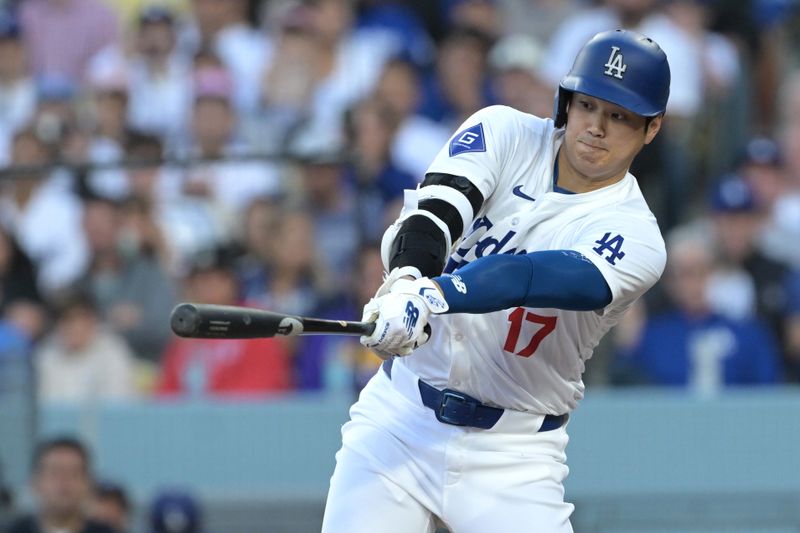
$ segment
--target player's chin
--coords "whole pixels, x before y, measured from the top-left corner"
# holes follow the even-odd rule
[[[579,159],[584,165],[588,165],[597,170],[607,165],[607,163],[609,156],[609,152],[603,149],[591,147],[587,145],[579,143],[577,153]]]
[[[581,157],[578,167],[580,173],[590,180],[593,181],[600,179],[604,179],[609,173],[609,166],[604,158],[594,157],[586,157],[588,158]]]

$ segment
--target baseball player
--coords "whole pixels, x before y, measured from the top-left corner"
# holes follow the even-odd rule
[[[382,244],[383,261],[389,275],[376,296],[365,308],[365,319],[376,321],[375,333],[360,340],[387,359],[350,411],[331,484],[322,528],[324,532],[431,532],[437,516],[454,533],[502,531],[571,532],[569,518],[574,506],[564,501],[566,426],[569,415],[583,395],[582,371],[596,344],[630,306],[660,278],[667,257],[660,231],[629,168],[635,156],[659,132],[669,93],[670,72],[665,54],[655,42],[635,32],[618,30],[598,34],[584,46],[558,89],[554,120],[540,118],[500,106],[485,108],[467,120],[433,161],[420,188],[406,193],[406,204],[398,220],[386,231]]]

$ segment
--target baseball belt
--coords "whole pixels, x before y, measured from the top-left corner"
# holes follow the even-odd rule
[[[493,427],[504,413],[504,409],[483,404],[477,399],[462,392],[451,389],[440,390],[419,379],[418,386],[422,403],[434,412],[437,420],[446,424],[484,429],[489,429]],[[568,415],[549,415],[544,415],[544,420],[538,432],[543,432],[560,428],[568,420]],[[393,360],[383,361],[382,369],[391,380]]]

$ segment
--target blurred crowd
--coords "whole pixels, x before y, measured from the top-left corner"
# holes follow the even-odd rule
[[[353,320],[382,281],[379,239],[402,205],[402,191],[420,182],[430,161],[464,119],[486,105],[502,104],[544,117],[551,116],[555,89],[581,45],[598,31],[624,26],[652,36],[666,51],[674,74],[663,134],[639,157],[634,171],[666,237],[669,261],[663,280],[602,344],[586,378],[591,383],[678,385],[709,393],[727,385],[800,382],[800,7],[792,0],[438,0],[20,0],[5,1],[0,12],[0,393],[13,361],[32,369],[40,401],[80,403],[150,397],[264,396],[293,390],[358,391],[380,361],[347,336],[225,341],[176,338],[169,330],[169,313],[179,301],[251,306],[304,315]]]
[[[155,492],[150,500],[135,506],[131,496],[123,485],[98,478],[93,469],[91,450],[80,440],[64,434],[41,441],[33,452],[30,483],[35,504],[30,512],[18,514],[7,520],[0,512],[0,530],[4,533],[128,533],[134,531],[145,533],[207,533],[201,501],[190,491],[180,488],[166,488]]]

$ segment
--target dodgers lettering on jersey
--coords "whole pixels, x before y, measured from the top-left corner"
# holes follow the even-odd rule
[[[612,292],[612,302],[600,312],[584,312],[553,309],[516,308],[492,313],[437,315],[430,320],[433,332],[430,341],[408,357],[397,360],[429,383],[441,389],[449,387],[466,393],[492,405],[543,414],[562,414],[571,411],[584,394],[582,378],[585,363],[604,334],[617,322],[628,307],[660,278],[666,259],[665,246],[655,219],[644,200],[635,178],[628,173],[619,183],[580,195],[553,192],[553,165],[563,138],[563,130],[556,130],[551,120],[541,119],[500,105],[483,109],[466,121],[432,163],[428,172],[446,173],[468,177],[481,191],[486,201],[460,242],[455,243],[445,271],[457,273],[458,268],[478,258],[499,253],[517,254],[545,250],[575,250],[600,269]]]

